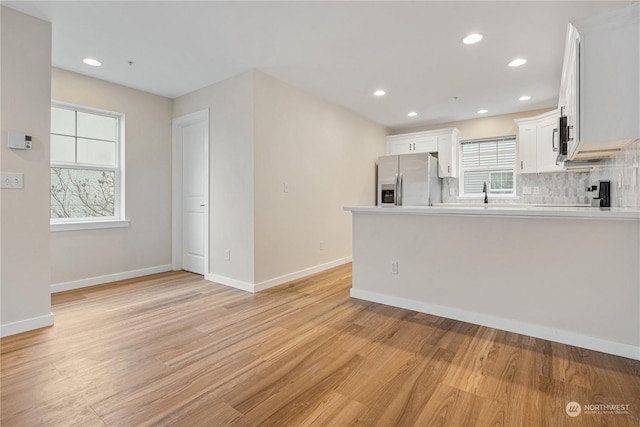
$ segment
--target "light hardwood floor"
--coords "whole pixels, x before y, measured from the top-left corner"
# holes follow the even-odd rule
[[[1,339],[1,426],[138,426],[146,425],[229,426],[322,426],[636,426],[640,425],[640,362],[524,336],[350,298],[351,266],[346,265],[254,295],[204,281],[203,277],[184,272],[174,272],[52,295],[55,326]],[[629,404],[628,414],[586,414],[585,404]],[[581,404],[583,413],[574,418],[567,415],[564,407],[573,400]]]

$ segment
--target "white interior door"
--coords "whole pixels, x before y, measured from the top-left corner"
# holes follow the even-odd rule
[[[181,239],[180,262],[182,269],[199,274],[205,274],[206,259],[207,253],[206,247],[208,240],[207,236],[208,230],[208,183],[208,123],[204,120],[191,120],[183,123],[179,123],[177,129],[179,142],[181,189],[180,187],[181,223],[175,225],[180,228]]]

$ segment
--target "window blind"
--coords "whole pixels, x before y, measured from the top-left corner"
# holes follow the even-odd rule
[[[516,159],[516,136],[505,136],[503,137],[479,139],[461,141],[462,149],[463,194],[474,194],[481,193],[485,182],[489,183],[489,192],[496,194],[510,194],[514,192],[513,178]]]

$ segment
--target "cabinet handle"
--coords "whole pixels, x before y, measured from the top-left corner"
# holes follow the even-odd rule
[[[451,167],[449,166],[447,166],[447,170],[449,174],[451,171]]]
[[[521,169],[524,169],[523,165],[523,161],[519,162],[521,163]]]

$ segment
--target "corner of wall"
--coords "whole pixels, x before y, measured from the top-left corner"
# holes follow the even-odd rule
[[[0,189],[2,201],[0,208],[0,231],[2,235],[0,252],[1,276],[1,314],[2,334],[7,335],[52,324],[50,294],[49,157],[50,107],[51,97],[51,24],[2,6],[1,13],[1,123],[4,142],[6,130],[22,132],[32,136],[33,148],[29,150],[9,150],[4,143],[0,148],[0,167],[3,172],[23,173],[23,189]]]
[[[179,117],[204,109],[209,109],[210,173],[210,221],[209,276],[223,278],[234,283],[252,284],[254,280],[254,187],[255,183],[254,158],[254,92],[255,71],[250,70],[225,80],[205,87],[175,99],[173,105],[173,117]],[[224,258],[225,250],[229,250],[231,255],[229,261]]]

